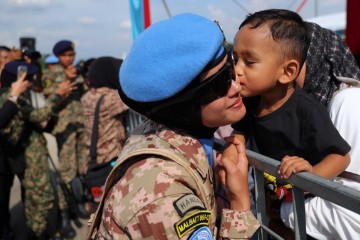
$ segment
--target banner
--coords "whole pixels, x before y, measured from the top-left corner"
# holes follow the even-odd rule
[[[360,17],[359,13],[360,11],[360,1],[356,0],[347,0],[347,16],[346,37],[346,41],[350,48],[353,54],[358,55],[360,54],[360,27],[359,29]]]
[[[150,9],[150,5],[149,0],[130,0],[130,8],[131,18],[132,30],[133,40],[135,40],[140,33],[149,26],[151,25]]]

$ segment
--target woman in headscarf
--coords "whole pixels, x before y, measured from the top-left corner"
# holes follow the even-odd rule
[[[348,173],[341,175],[335,181],[352,188],[360,190],[360,149],[360,125],[358,122],[360,118],[360,108],[357,106],[360,101],[360,70],[349,48],[343,40],[330,30],[325,29],[314,23],[307,22],[308,30],[311,36],[311,40],[306,61],[298,78],[299,85],[309,94],[323,104],[328,107],[331,118],[335,126],[343,138],[348,142],[351,147],[350,155],[351,159],[351,163],[346,170]],[[359,215],[338,206],[318,197],[306,199],[305,205],[306,213],[306,223],[307,233],[318,239],[356,239],[360,237],[360,220]],[[283,203],[281,207],[281,217],[284,223],[289,227],[294,228],[294,215],[291,203]]]
[[[111,170],[111,167],[105,165],[113,164],[119,154],[126,139],[125,127],[123,123],[125,114],[128,108],[121,100],[118,93],[119,83],[119,69],[123,60],[110,57],[100,57],[91,64],[87,77],[90,84],[90,90],[83,96],[82,103],[84,114],[84,121],[86,137],[87,140],[86,145],[88,150],[86,151],[88,164],[88,172],[85,177],[85,182],[90,178],[95,178],[103,183],[96,187],[101,187],[104,183],[109,172],[102,174],[102,176],[89,176],[89,172],[93,169],[102,166],[107,169]],[[97,137],[92,141],[95,110],[99,100],[103,95],[98,112]],[[90,155],[91,147],[91,142],[97,140],[94,153]],[[95,201],[99,200],[101,193],[98,197],[93,195]],[[89,186],[93,184],[88,182]]]

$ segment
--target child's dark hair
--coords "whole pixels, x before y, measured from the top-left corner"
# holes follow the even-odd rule
[[[298,60],[301,67],[306,60],[307,52],[308,48],[310,44],[310,38],[307,32],[307,28],[302,18],[296,13],[292,11],[281,9],[269,9],[250,14],[246,18],[241,24],[239,28],[240,30],[244,25],[251,24],[250,29],[255,29],[264,25],[266,25],[269,27],[272,37],[274,41],[282,44],[281,47],[286,58],[294,58]]]

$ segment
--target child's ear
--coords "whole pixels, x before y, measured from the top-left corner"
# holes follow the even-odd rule
[[[297,60],[289,60],[285,62],[283,66],[283,72],[279,80],[281,84],[286,84],[295,80],[298,75],[300,66]]]

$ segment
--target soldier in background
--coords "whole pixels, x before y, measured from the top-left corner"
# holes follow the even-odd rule
[[[56,106],[60,104],[65,98],[74,86],[70,81],[66,81],[59,85],[55,92],[46,102],[44,107],[36,109],[32,105],[29,91],[26,91],[22,94],[18,96],[11,96],[8,90],[17,77],[17,70],[18,66],[27,66],[27,72],[26,80],[31,82],[38,69],[35,65],[29,64],[22,60],[15,60],[6,64],[1,75],[1,83],[0,106],[9,98],[18,106],[19,110],[7,126],[1,130],[1,145],[6,151],[6,159],[8,166],[8,170],[12,175],[17,174],[21,182],[23,190],[23,200],[25,213],[26,223],[29,229],[29,239],[46,239],[47,235],[46,229],[48,224],[56,224],[56,222],[49,223],[48,215],[50,210],[53,206],[54,199],[54,195],[50,180],[50,171],[47,159],[48,153],[46,146],[46,141],[42,133],[47,121],[51,116]]]
[[[77,90],[73,91],[67,99],[56,109],[57,115],[57,120],[51,133],[55,136],[57,142],[59,162],[59,171],[62,178],[66,185],[70,188],[70,183],[76,176],[83,175],[86,167],[85,150],[85,144],[83,118],[82,106],[80,100],[83,92],[84,82],[82,77],[78,74],[77,70],[73,64],[75,57],[74,45],[71,41],[63,40],[56,43],[53,48],[53,53],[59,60],[60,64],[56,65],[54,70],[44,72],[42,80],[43,80],[44,94],[47,97],[51,97],[57,87],[64,81],[70,81],[77,84]],[[63,237],[71,237],[75,235],[75,230],[72,228],[68,205],[62,190],[59,186],[59,207],[61,211],[62,220],[60,231]]]
[[[14,233],[10,226],[10,213],[9,204],[10,198],[11,188],[13,184],[14,174],[10,168],[9,161],[7,161],[7,151],[3,149],[0,143],[0,212],[2,216],[0,219],[0,239],[9,240],[15,238]],[[6,100],[1,98],[1,93],[4,89],[0,89],[0,130],[6,127],[19,110],[17,103],[17,98],[25,91],[29,88],[31,83],[25,80],[25,74],[24,74],[18,78],[17,81],[12,83],[9,92],[9,98]],[[0,134],[0,140],[2,137]]]

